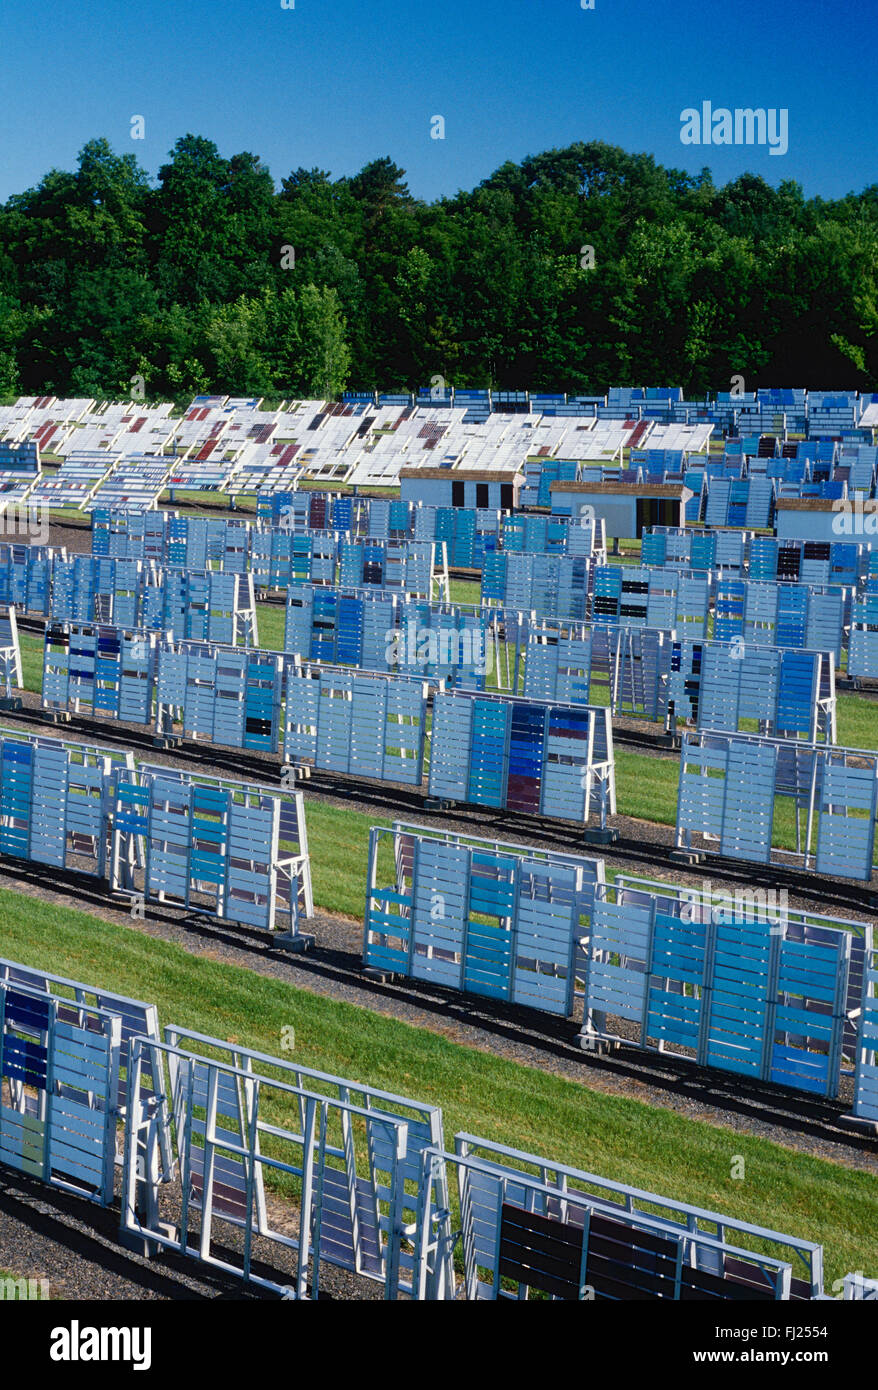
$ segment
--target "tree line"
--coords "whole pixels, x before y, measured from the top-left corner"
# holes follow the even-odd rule
[[[774,188],[752,173],[717,188],[707,168],[693,176],[604,143],[579,143],[502,166],[475,188],[427,203],[410,195],[403,170],[385,156],[348,178],[298,167],[277,186],[268,168],[251,152],[224,158],[208,138],[185,135],[152,181],[132,154],[117,155],[103,138],[87,143],[73,172],[50,170],[36,187],[10,197],[0,210],[0,392],[126,398],[139,377],[149,398],[184,398],[196,392],[329,396],[343,390],[410,389],[436,378],[461,386],[597,393],[614,384],[682,384],[690,396],[729,389],[732,376],[743,376],[747,391],[758,385],[873,388],[878,372],[878,183],[836,200],[808,198],[793,180]]]

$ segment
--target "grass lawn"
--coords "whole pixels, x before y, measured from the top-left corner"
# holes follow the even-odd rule
[[[359,810],[339,807],[310,798],[306,796],[306,816],[315,904],[327,912],[363,920],[368,862],[369,829],[372,825],[388,827],[394,822]],[[385,883],[391,883],[394,875],[393,865],[387,862]]]
[[[824,1243],[827,1251],[827,1285],[850,1269],[878,1273],[878,1188],[874,1176],[629,1099],[607,1095],[558,1076],[461,1045],[441,1035],[186,951],[127,928],[4,890],[0,892],[3,952],[11,958],[157,1003],[162,1024],[174,1022],[278,1056],[283,1027],[295,1028],[297,1057],[302,1063],[444,1106],[446,1140],[462,1129],[668,1195]],[[730,1178],[734,1156],[744,1158],[744,1179]]]
[[[481,587],[477,580],[464,580],[451,578],[449,582],[450,596],[451,602],[459,604],[479,604]]]
[[[42,686],[42,676],[44,645],[42,636],[27,632],[20,631],[19,636],[24,686],[25,690],[36,693],[40,693]]]
[[[284,651],[285,605],[261,603],[257,605],[257,614],[259,641],[260,647],[277,651]]]
[[[226,511],[232,518],[238,513],[244,513],[250,520],[256,509],[256,494],[239,494],[233,499],[225,494],[214,491],[191,491],[183,489],[175,489],[174,501],[172,503],[168,492],[162,494],[161,504],[169,510],[184,515],[201,515],[207,507],[211,512]]]
[[[855,694],[842,693],[837,696],[837,740],[839,745],[855,748],[868,749],[878,748],[878,702]]]

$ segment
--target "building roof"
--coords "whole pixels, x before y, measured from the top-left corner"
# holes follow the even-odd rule
[[[414,480],[444,481],[505,482],[523,481],[523,474],[519,469],[502,470],[496,469],[474,470],[443,468],[431,468],[414,467],[400,469],[399,479]]]
[[[776,503],[776,510],[828,512],[838,511],[854,507],[851,500],[816,498],[779,498]]]
[[[694,496],[693,492],[682,484],[634,484],[611,482],[593,482],[553,481],[550,485],[550,493],[588,495],[610,495],[635,498],[672,498],[682,501],[687,501]]]

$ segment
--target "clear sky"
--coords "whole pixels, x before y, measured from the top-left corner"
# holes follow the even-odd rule
[[[502,163],[579,140],[603,140],[692,172],[708,164],[719,184],[750,168],[772,183],[796,178],[808,194],[835,197],[878,181],[878,85],[875,68],[878,0],[594,0],[593,11],[572,0],[297,0],[291,10],[274,0],[70,0],[38,5],[33,0],[0,0],[0,200],[33,185],[51,167],[72,168],[84,142],[99,135],[155,173],[178,136],[190,132],[212,138],[225,156],[247,149],[262,156],[278,182],[292,167],[318,165],[339,177],[386,153],[406,169],[412,193],[428,199],[471,187]],[[763,147],[690,146],[680,143],[681,111],[708,101],[715,107],[787,108],[790,149],[780,157]],[[445,140],[429,138],[434,115],[445,117]],[[145,119],[145,140],[131,140],[131,118]]]

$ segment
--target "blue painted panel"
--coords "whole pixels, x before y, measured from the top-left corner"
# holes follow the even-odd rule
[[[503,807],[507,766],[506,755],[506,734],[508,718],[508,706],[502,702],[476,699],[473,706],[470,767],[469,772],[467,801],[497,807]]]
[[[714,533],[700,535],[693,535],[690,562],[691,568],[696,571],[706,571],[714,567],[716,552],[716,537]]]
[[[545,752],[546,705],[512,705],[506,804],[509,809],[535,814],[540,813],[542,775]]]
[[[758,1077],[763,1074],[767,1035],[771,941],[768,925],[748,927],[735,923],[718,923],[716,927],[707,1055],[708,1064],[721,1069]]]
[[[808,591],[804,586],[780,584],[778,588],[778,602],[776,636],[777,645],[787,647],[805,647]]]
[[[743,634],[744,607],[747,589],[746,584],[742,581],[721,580],[717,583],[714,623],[714,639],[721,641],[730,641]]]
[[[814,699],[817,684],[816,673],[820,658],[816,653],[782,650],[781,665],[777,704],[776,728],[789,733],[798,733],[803,736],[808,735],[813,717]]]

